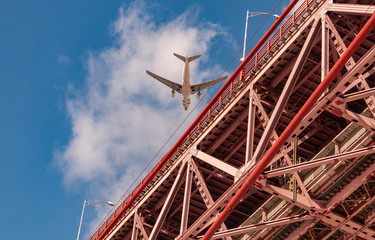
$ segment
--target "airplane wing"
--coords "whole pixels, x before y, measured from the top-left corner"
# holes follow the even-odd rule
[[[228,76],[223,76],[225,77],[222,77],[218,79],[206,82],[200,84],[192,85],[191,88],[191,94],[193,94],[197,92],[201,91],[218,83],[226,79],[227,79]]]
[[[171,81],[161,77],[147,70],[146,69],[146,73],[157,80],[169,87],[177,92],[181,94],[182,86],[182,85]]]

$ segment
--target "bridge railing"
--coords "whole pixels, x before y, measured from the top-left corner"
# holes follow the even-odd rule
[[[229,83],[225,89],[221,91],[221,95],[214,102],[210,102],[208,108],[206,107],[199,120],[195,121],[189,129],[163,159],[167,158],[166,161],[159,162],[143,179],[128,196],[123,196],[118,203],[107,219],[101,223],[90,238],[90,240],[95,240],[99,238],[109,225],[113,226],[114,222],[119,220],[123,216],[124,216],[143,194],[148,190],[167,169],[187,148],[197,137],[202,131],[213,119],[234,97],[243,85],[243,81],[247,76],[255,74],[264,65],[286,40],[311,13],[323,0],[303,0],[302,4],[296,9],[294,13],[289,16],[281,26],[269,39],[251,59],[247,59],[242,71],[236,71],[228,80]],[[158,173],[153,179],[149,180],[151,173],[153,173],[159,168],[163,173]],[[161,162],[165,163],[160,166]],[[141,192],[137,193],[139,189]],[[145,189],[140,189],[142,187]]]

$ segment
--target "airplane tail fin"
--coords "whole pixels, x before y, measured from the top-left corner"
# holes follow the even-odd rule
[[[173,53],[175,56],[184,62],[186,61],[186,57],[180,55],[175,53]],[[188,57],[188,62],[190,62],[200,57],[202,55],[198,55],[196,56]]]

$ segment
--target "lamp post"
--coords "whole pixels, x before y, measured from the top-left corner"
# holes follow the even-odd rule
[[[244,38],[243,55],[241,59],[239,60],[243,61],[245,58],[246,42],[247,32],[248,18],[249,18],[261,15],[267,15],[271,16],[276,19],[280,16],[279,15],[273,14],[262,12],[251,12],[247,11],[246,18],[245,31]]]
[[[92,201],[88,201],[84,200],[82,212],[80,222],[78,231],[77,240],[79,240],[80,232],[83,219],[84,211],[86,206],[88,206],[98,203],[106,203],[107,205],[114,206],[114,203],[109,201],[96,200]]]

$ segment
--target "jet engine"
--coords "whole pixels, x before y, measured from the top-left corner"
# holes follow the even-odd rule
[[[176,91],[172,90],[171,95],[172,98],[176,97],[175,96],[175,92]]]
[[[199,91],[197,94],[197,98],[200,99],[201,97],[201,93]]]

